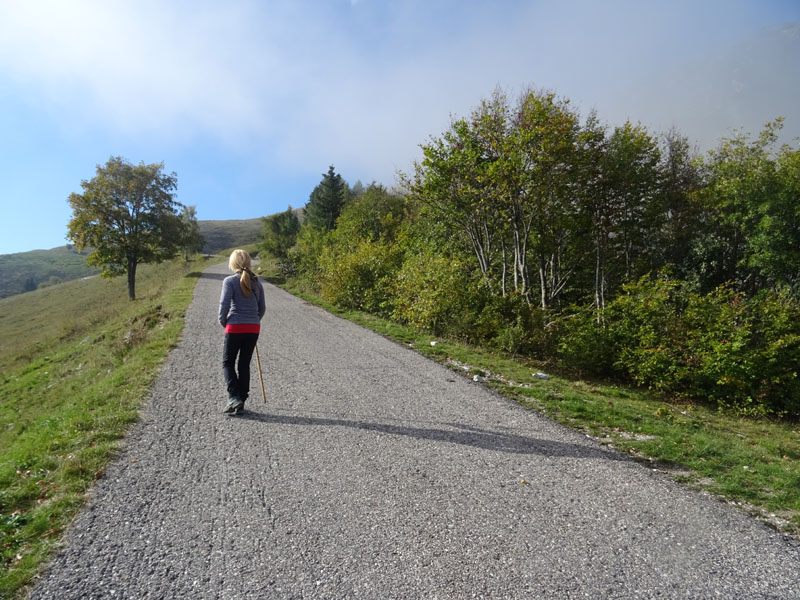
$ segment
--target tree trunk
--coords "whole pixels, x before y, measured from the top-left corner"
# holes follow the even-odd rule
[[[507,263],[505,241],[501,239],[502,257],[502,271],[501,284],[502,296],[505,297],[506,295],[506,285],[507,267]]]
[[[514,226],[514,235],[513,239],[514,243],[513,270],[514,291],[518,293],[520,286],[519,278],[520,274],[520,246],[519,233],[515,223]]]
[[[128,288],[129,300],[134,302],[135,298],[135,279],[136,273],[137,263],[135,259],[129,258],[127,270]]]
[[[544,258],[540,256],[539,259],[539,269],[540,291],[540,305],[542,309],[547,309],[547,269],[546,262]]]
[[[521,294],[529,305],[530,303],[530,293],[529,286],[530,279],[527,260],[528,256],[528,240],[530,229],[530,227],[526,227],[522,241],[522,245],[520,253],[520,264]]]
[[[600,322],[600,314],[605,305],[605,300],[604,289],[605,285],[604,278],[605,278],[604,273],[603,254],[600,240],[597,240],[596,245],[595,285],[595,303],[598,325]]]

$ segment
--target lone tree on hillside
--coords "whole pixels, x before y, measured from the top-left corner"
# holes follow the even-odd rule
[[[183,206],[174,199],[174,191],[177,187],[177,176],[174,172],[168,175],[163,173],[164,163],[133,165],[120,157],[111,157],[104,166],[97,165],[95,178],[82,181],[83,194],[71,193],[68,200],[73,210],[67,237],[81,251],[88,247],[93,249],[86,260],[89,265],[101,268],[101,276],[107,279],[127,273],[129,299],[135,301],[135,282],[136,270],[139,263],[159,263],[178,254],[190,233],[185,220],[176,212]]]
[[[321,181],[312,192],[305,210],[305,215],[310,225],[315,228],[326,231],[332,230],[345,203],[348,191],[347,185],[340,174],[335,173],[333,164],[331,165]]]

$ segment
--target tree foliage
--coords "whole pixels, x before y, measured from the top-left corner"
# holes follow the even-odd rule
[[[261,248],[266,252],[273,255],[278,258],[285,259],[290,248],[295,245],[300,228],[300,222],[294,210],[289,206],[286,211],[272,216],[263,218],[263,228]]]
[[[345,245],[351,241],[359,241],[366,240],[374,242],[383,241],[394,241],[405,218],[405,202],[401,195],[390,192],[383,186],[373,182],[351,199],[338,218],[332,240],[333,245]]]
[[[404,202],[401,197],[386,190],[383,186],[373,183],[352,198],[342,211],[336,222],[336,228],[330,232],[319,262],[319,286],[321,294],[328,300],[346,308],[352,308],[385,314],[390,312],[391,285],[402,261],[403,250],[394,243],[404,216]]]
[[[723,139],[702,164],[706,184],[698,191],[704,227],[693,248],[698,277],[707,289],[729,281],[749,294],[770,285],[796,285],[800,274],[800,174],[800,151],[784,147],[775,159],[774,146],[783,121],[779,119],[767,124],[757,139],[752,141],[741,131],[729,139]]]
[[[196,206],[182,206],[181,218],[184,228],[184,236],[181,249],[187,261],[195,254],[201,251],[205,243],[204,239],[200,232],[199,225],[196,214]]]
[[[454,118],[447,129],[422,145],[422,157],[410,174],[400,174],[404,199],[373,183],[353,194],[332,168],[311,196],[317,202],[335,187],[340,210],[302,228],[288,261],[302,282],[340,306],[377,312],[422,329],[554,362],[578,371],[621,378],[662,393],[706,402],[754,416],[800,415],[800,309],[800,149],[774,148],[781,119],[768,123],[755,140],[740,132],[700,157],[688,139],[674,129],[659,137],[633,121],[610,128],[592,112],[582,120],[567,100],[548,92],[528,90],[512,103],[500,89],[464,118]]]
[[[168,175],[163,172],[163,163],[134,165],[119,157],[111,157],[104,166],[97,165],[95,178],[81,182],[82,194],[72,193],[68,200],[73,212],[68,228],[68,239],[74,242],[80,252],[89,247],[93,249],[86,260],[88,264],[100,268],[102,277],[112,277],[127,274],[129,299],[135,300],[135,279],[137,265],[141,263],[157,263],[176,256],[184,245],[189,233],[186,223],[177,212],[182,205],[174,199],[178,176],[174,172]]]
[[[336,173],[332,164],[327,173],[323,174],[323,178],[311,193],[308,203],[305,208],[306,221],[313,227],[325,231],[332,230],[348,196],[348,188],[341,175]]]

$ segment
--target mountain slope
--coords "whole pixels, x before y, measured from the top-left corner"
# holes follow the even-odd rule
[[[243,220],[202,220],[198,222],[201,234],[205,241],[202,253],[213,254],[221,250],[251,244],[260,240],[263,226],[262,218]]]
[[[0,255],[0,298],[3,298],[37,289],[39,286],[71,280],[96,274],[98,271],[86,265],[86,254],[81,254],[72,246],[62,246],[47,250],[36,250],[20,253]]]
[[[0,255],[0,299],[34,290],[42,286],[72,280],[97,274],[99,271],[86,265],[86,253],[78,253],[74,246],[67,245],[45,250],[34,250],[28,252]],[[208,254],[213,254],[225,249],[252,244],[260,240],[263,225],[261,217],[245,220],[199,221],[200,231],[206,241],[201,252]]]

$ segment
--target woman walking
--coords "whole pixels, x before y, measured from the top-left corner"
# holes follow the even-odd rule
[[[219,310],[219,322],[225,329],[225,338],[223,348],[223,373],[227,387],[228,401],[223,412],[227,414],[241,414],[244,410],[244,404],[249,394],[250,370],[250,363],[260,332],[260,322],[265,312],[264,288],[250,268],[252,260],[246,251],[238,249],[232,252],[229,259],[229,268],[236,273],[224,279],[221,294]]]

